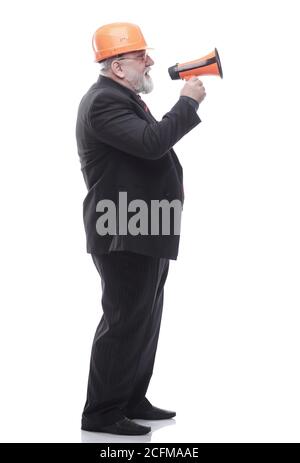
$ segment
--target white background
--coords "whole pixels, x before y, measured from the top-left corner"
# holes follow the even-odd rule
[[[183,82],[169,80],[167,68],[175,63],[196,59],[218,47],[225,79],[212,76],[202,78],[208,94],[198,112],[202,123],[174,146],[184,169],[185,200],[179,258],[171,263],[165,290],[165,305],[155,367],[147,397],[157,406],[176,410],[177,416],[172,425],[155,424],[151,436],[130,439],[111,436],[108,442],[300,442],[300,386],[299,359],[300,298],[299,289],[300,264],[299,177],[299,19],[296,0],[276,1],[151,1],[10,1],[0,3],[1,80],[1,297],[1,442],[74,442],[105,441],[103,435],[80,432],[80,420],[85,398],[91,344],[95,329],[102,314],[100,280],[90,256],[85,251],[82,205],[86,192],[78,158],[75,136],[76,113],[80,99],[98,77],[98,65],[93,62],[91,39],[93,32],[104,23],[125,20],[139,24],[149,45],[153,46],[155,91],[143,97],[158,120],[176,103]]]

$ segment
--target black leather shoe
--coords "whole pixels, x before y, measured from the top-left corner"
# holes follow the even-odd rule
[[[156,420],[170,419],[171,418],[175,416],[176,416],[176,412],[171,411],[158,408],[154,406],[151,406],[151,408],[142,410],[143,409],[128,410],[126,411],[126,415],[128,418],[135,419]]]
[[[99,427],[95,426],[82,425],[82,429],[87,431],[98,432],[102,432],[121,435],[143,435],[148,433],[151,431],[151,427],[147,426],[140,425],[132,421],[126,417],[119,419],[116,423],[109,425]]]

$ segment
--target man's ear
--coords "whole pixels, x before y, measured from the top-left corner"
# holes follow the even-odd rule
[[[111,72],[116,76],[121,79],[123,79],[125,76],[125,74],[119,61],[116,60],[111,63]]]

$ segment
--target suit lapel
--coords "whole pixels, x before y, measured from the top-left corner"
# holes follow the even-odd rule
[[[149,120],[151,122],[157,122],[153,115],[151,113],[148,107],[144,101],[143,101],[139,95],[135,94],[133,94],[133,97],[136,102],[142,107],[144,115],[146,116],[147,120]]]

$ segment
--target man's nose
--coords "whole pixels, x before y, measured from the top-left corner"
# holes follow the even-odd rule
[[[146,64],[149,66],[154,64],[155,63],[154,60],[149,56],[151,55],[147,55],[147,59]]]

